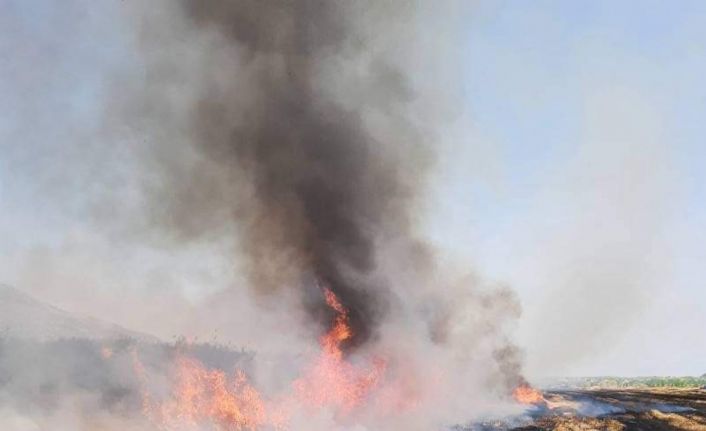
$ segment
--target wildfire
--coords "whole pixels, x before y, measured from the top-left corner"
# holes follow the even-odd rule
[[[200,362],[193,359],[180,358],[178,362],[178,377],[172,398],[164,402],[155,410],[151,410],[152,417],[166,429],[177,428],[185,423],[194,425],[210,422],[224,429],[245,430],[255,430],[266,422],[265,405],[258,391],[249,384],[245,375],[238,370],[231,379],[223,371],[206,369]]]
[[[342,352],[340,347],[341,343],[348,339],[353,335],[348,320],[348,311],[342,305],[334,293],[327,288],[323,289],[326,304],[337,313],[334,322],[333,327],[320,339],[320,343],[324,351],[324,353],[339,359],[342,357]]]
[[[321,352],[313,363],[304,369],[300,377],[292,382],[290,391],[282,395],[268,399],[251,384],[244,373],[238,370],[231,376],[220,370],[211,370],[194,358],[179,358],[176,363],[177,369],[175,381],[170,396],[164,400],[156,400],[147,391],[143,391],[143,403],[146,414],[160,427],[167,430],[180,429],[185,425],[211,425],[223,430],[254,430],[266,427],[283,430],[288,428],[289,419],[294,409],[299,408],[317,411],[324,407],[330,409],[338,416],[345,416],[361,405],[382,382],[386,368],[386,362],[381,359],[372,359],[367,366],[359,366],[346,360],[340,345],[353,336],[347,310],[332,291],[323,287],[323,292],[326,303],[336,313],[331,327],[319,340]],[[144,367],[139,362],[134,366],[142,383],[146,386]]]
[[[513,398],[518,402],[522,404],[539,404],[545,402],[544,398],[541,392],[533,388],[527,383],[522,383],[513,390]]]
[[[344,414],[354,409],[380,381],[386,368],[386,362],[380,359],[374,360],[371,369],[361,369],[344,360],[341,348],[341,343],[350,338],[353,334],[349,325],[348,312],[329,289],[324,288],[326,303],[337,313],[332,327],[320,340],[322,353],[310,369],[292,384],[298,399],[303,404],[310,407],[322,407],[329,406],[333,407],[340,413]]]

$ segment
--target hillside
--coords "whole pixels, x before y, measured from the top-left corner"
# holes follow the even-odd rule
[[[67,338],[106,339],[131,338],[142,341],[151,342],[159,341],[155,336],[129,330],[118,325],[103,321],[92,317],[76,315],[42,302],[29,295],[8,286],[0,285],[0,336],[45,341]]]

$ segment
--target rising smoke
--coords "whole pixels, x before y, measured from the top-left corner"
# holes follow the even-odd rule
[[[344,108],[321,89],[322,67],[344,53],[365,49],[364,41],[355,42],[355,34],[340,4],[323,1],[284,2],[185,2],[184,10],[188,20],[198,28],[213,29],[231,49],[237,63],[230,67],[204,64],[204,86],[195,97],[190,120],[195,149],[229,177],[215,197],[219,202],[205,208],[212,210],[223,204],[234,204],[237,219],[246,221],[241,229],[253,287],[269,292],[291,281],[274,275],[294,269],[297,279],[294,284],[308,286],[315,280],[331,288],[349,309],[357,337],[367,337],[388,289],[369,278],[376,265],[376,239],[410,235],[409,205],[415,189],[415,177],[424,176],[424,159],[412,157],[406,161],[390,152],[367,131],[360,111]],[[403,76],[382,60],[365,73],[374,86],[387,89],[387,115],[398,115],[410,94]],[[203,218],[188,200],[173,202],[168,211],[191,214],[186,219]],[[189,180],[170,178],[167,187],[172,190],[190,189],[190,193],[204,194]],[[237,191],[244,182],[253,196],[241,203]],[[404,145],[408,151],[419,152],[420,143],[414,138]],[[209,225],[173,225],[178,229],[192,228],[209,230]],[[324,310],[322,300],[310,305],[317,310]],[[249,76],[240,82],[243,70]],[[251,88],[243,95],[244,85]],[[311,297],[322,298],[318,292]]]
[[[492,385],[508,390],[519,381],[520,355],[504,335],[507,323],[517,317],[520,310],[508,289],[484,289],[477,279],[458,281],[458,268],[440,266],[434,250],[419,234],[421,203],[439,142],[435,140],[452,107],[458,86],[445,81],[460,67],[454,51],[444,46],[459,37],[456,16],[463,16],[464,6],[450,2],[435,8],[404,1],[375,2],[257,1],[164,2],[156,9],[135,5],[137,40],[144,58],[146,78],[124,103],[137,117],[149,149],[145,186],[151,233],[165,234],[178,244],[229,235],[236,236],[242,255],[239,261],[256,296],[289,298],[287,291],[299,292],[297,305],[326,327],[332,318],[319,289],[329,287],[349,311],[354,334],[348,348],[370,341],[390,346],[410,332],[434,346],[452,346],[450,355],[462,366],[474,355],[487,358]]]
[[[254,381],[280,380],[281,370],[301,361],[300,346],[267,326],[268,308],[250,307],[251,296],[258,305],[281,302],[275,310],[306,317],[303,324],[318,336],[333,318],[320,289],[329,287],[349,311],[354,335],[344,347],[350,356],[373,351],[390,358],[391,377],[406,381],[410,391],[424,400],[418,414],[386,421],[361,417],[376,429],[429,429],[465,421],[486,412],[520,382],[521,355],[507,334],[521,311],[510,289],[487,285],[460,266],[442,259],[421,233],[424,197],[444,124],[453,114],[458,82],[458,53],[454,50],[465,6],[453,2],[425,5],[403,1],[371,2],[218,0],[124,2],[138,57],[132,69],[116,78],[106,106],[106,125],[111,139],[118,135],[134,163],[129,171],[138,187],[137,197],[124,212],[119,206],[124,202],[109,193],[99,201],[117,207],[118,224],[129,224],[135,239],[172,250],[195,244],[233,242],[235,250],[229,258],[236,272],[247,274],[246,289],[238,283],[194,314],[204,327],[222,316],[240,313],[251,327],[240,329],[262,340],[273,339],[290,352],[286,361],[259,356],[255,358]],[[319,428],[332,429],[328,421]]]
[[[422,370],[449,369],[447,381],[439,386],[438,402],[444,404],[445,420],[462,420],[478,391],[490,394],[506,393],[520,381],[520,354],[505,335],[520,311],[510,290],[490,288],[452,265],[441,266],[434,249],[420,236],[421,206],[442,127],[453,109],[459,65],[453,46],[459,38],[456,16],[463,16],[463,6],[449,3],[433,8],[408,2],[252,1],[185,2],[160,4],[159,13],[141,6],[136,9],[138,40],[146,66],[146,78],[125,104],[137,113],[150,149],[147,189],[151,229],[180,243],[231,235],[237,238],[242,257],[239,261],[255,294],[288,302],[292,291],[298,292],[291,307],[302,309],[325,327],[332,319],[320,293],[321,284],[331,289],[349,311],[354,334],[348,348],[382,349]]]
[[[378,42],[376,32],[410,31],[399,26],[415,26],[417,10],[407,2],[367,5],[324,1],[270,2],[246,1],[184,2],[168,19],[144,21],[141,42],[148,56],[148,79],[137,103],[147,119],[170,115],[173,90],[185,95],[179,118],[190,151],[185,158],[175,152],[184,151],[172,142],[157,142],[155,158],[159,182],[150,201],[154,225],[175,235],[179,240],[201,238],[224,230],[224,226],[236,226],[252,287],[259,293],[271,293],[290,285],[303,290],[305,306],[316,316],[326,310],[317,283],[329,287],[351,312],[355,344],[366,340],[391,304],[389,281],[376,276],[382,243],[403,242],[419,273],[431,268],[430,253],[415,234],[414,209],[432,159],[432,146],[423,137],[421,126],[414,121],[412,107],[416,93],[398,57],[411,47],[378,46],[379,42],[409,44],[398,36]],[[195,58],[185,55],[149,56],[162,49],[188,51],[198,48],[206,51]],[[188,81],[167,77],[188,73]],[[158,129],[166,125],[158,119],[153,122]]]

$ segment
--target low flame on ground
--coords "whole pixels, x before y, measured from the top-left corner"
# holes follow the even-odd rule
[[[185,424],[193,424],[212,423],[225,429],[254,430],[266,422],[265,403],[257,390],[250,385],[245,375],[239,371],[231,378],[219,370],[210,370],[194,359],[180,358],[178,362],[178,378],[171,397],[159,404],[150,404],[146,406],[149,416],[165,429],[173,429]]]
[[[159,400],[143,389],[143,407],[147,416],[161,428],[167,430],[180,429],[185,425],[211,425],[223,430],[254,430],[266,427],[282,430],[288,429],[291,416],[297,410],[315,412],[323,408],[330,409],[337,417],[344,417],[355,410],[380,387],[383,381],[387,365],[385,360],[377,358],[370,359],[368,366],[361,367],[346,360],[340,345],[353,336],[349,321],[348,312],[332,291],[324,287],[323,292],[327,304],[336,314],[331,328],[319,340],[321,351],[317,358],[292,384],[289,392],[281,396],[268,399],[252,386],[243,371],[236,371],[233,377],[220,370],[211,370],[193,358],[178,358],[176,378],[169,397]],[[145,368],[134,355],[135,369],[145,389],[147,385]],[[395,392],[388,387],[383,393]]]
[[[546,402],[541,392],[533,388],[527,383],[522,383],[513,390],[513,398],[518,402],[522,404],[531,404],[535,405],[540,404]]]

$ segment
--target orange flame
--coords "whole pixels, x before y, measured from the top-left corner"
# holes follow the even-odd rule
[[[208,370],[199,362],[192,359],[180,358],[178,362],[179,370],[174,396],[162,404],[157,412],[159,423],[168,429],[184,423],[193,424],[200,424],[206,422],[211,422],[225,429],[248,430],[254,430],[265,423],[265,405],[258,392],[248,382],[244,374],[239,370],[231,380],[225,373],[219,370]]]
[[[523,383],[516,387],[513,391],[513,398],[518,402],[522,404],[539,404],[545,402],[544,398],[541,392],[533,388],[527,383]]]
[[[238,370],[231,379],[222,371],[209,369],[195,359],[181,358],[177,360],[177,372],[171,395],[164,401],[154,401],[147,391],[143,391],[143,403],[147,416],[164,430],[178,429],[185,424],[196,425],[209,424],[223,430],[254,430],[269,426],[278,429],[286,429],[294,407],[303,407],[314,411],[329,407],[336,415],[345,416],[355,409],[381,384],[386,368],[386,361],[374,358],[368,367],[361,367],[346,361],[340,344],[354,336],[349,321],[348,311],[332,291],[324,287],[323,292],[326,303],[336,314],[332,327],[319,339],[321,352],[315,361],[292,383],[290,392],[273,399],[267,399],[249,383],[244,373]],[[136,360],[135,369],[142,384],[146,387],[145,368]]]
[[[100,353],[101,357],[106,360],[110,359],[113,355],[113,350],[109,347],[105,346],[101,348]]]
[[[334,310],[337,314],[335,318],[333,327],[321,338],[320,343],[325,353],[337,358],[342,358],[342,352],[340,347],[341,343],[348,339],[353,335],[349,324],[348,311],[342,305],[334,293],[327,288],[324,288],[324,294],[327,305]]]
[[[324,288],[325,301],[337,314],[332,327],[320,340],[322,353],[317,360],[304,376],[294,381],[293,386],[298,400],[306,406],[319,408],[329,406],[344,414],[354,409],[380,381],[386,368],[386,362],[380,359],[374,360],[371,369],[364,369],[358,368],[343,359],[341,343],[350,338],[353,334],[349,324],[348,312],[339,301],[335,294],[328,289]]]

